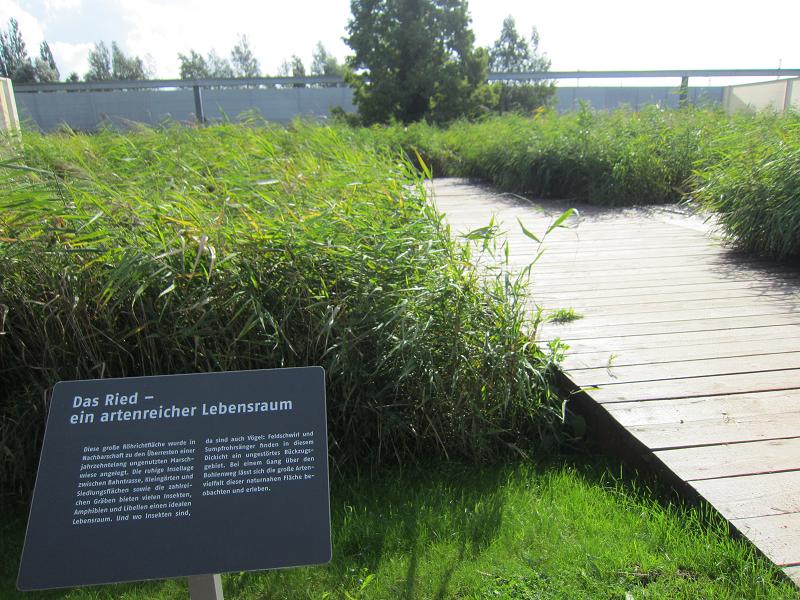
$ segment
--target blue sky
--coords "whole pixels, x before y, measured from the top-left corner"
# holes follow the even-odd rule
[[[551,58],[553,70],[713,68],[800,68],[800,45],[797,41],[797,24],[800,20],[800,2],[783,0],[744,4],[734,2],[673,0],[667,3],[632,1],[601,2],[580,0],[542,3],[513,0],[473,0],[469,3],[477,43],[488,46],[498,35],[504,16],[513,15],[521,32],[528,33],[534,25],[539,29],[542,50]],[[82,75],[87,69],[86,57],[95,42],[117,40],[126,51],[144,57],[155,75],[164,78],[178,76],[177,53],[193,48],[205,53],[212,49],[227,56],[239,33],[248,35],[263,72],[274,75],[283,60],[297,53],[308,65],[314,45],[318,40],[341,59],[349,52],[342,39],[349,16],[349,0],[243,1],[176,0],[170,1],[140,0],[0,0],[0,24],[5,24],[10,16],[17,18],[29,48],[33,50],[43,38],[49,41],[62,75],[74,70]]]

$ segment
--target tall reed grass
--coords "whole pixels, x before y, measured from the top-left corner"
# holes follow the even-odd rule
[[[503,189],[546,198],[562,198],[614,206],[671,203],[685,200],[699,208],[716,212],[727,238],[738,247],[777,258],[800,256],[800,189],[798,185],[800,138],[797,113],[742,114],[731,117],[717,109],[695,108],[665,110],[652,106],[640,111],[594,112],[584,105],[579,111],[561,115],[544,110],[531,117],[512,115],[494,116],[478,122],[458,122],[443,130],[424,124],[369,129],[360,134],[366,142],[393,148],[403,148],[410,161],[421,159],[431,166],[435,175],[479,178]]]
[[[413,158],[415,150],[431,165],[435,174],[479,178],[504,189],[544,197],[566,198],[606,205],[650,204],[679,201],[695,162],[704,155],[705,142],[726,118],[719,112],[694,109],[666,111],[653,106],[639,112],[620,110],[609,113],[594,112],[584,105],[578,112],[560,115],[552,111],[540,111],[532,117],[509,115],[491,117],[479,122],[457,122],[444,131],[425,125],[414,125],[402,129],[397,126],[371,130],[375,137],[392,145],[402,145]]]
[[[550,375],[561,349],[543,352],[533,343],[534,323],[525,309],[525,282],[500,271],[486,275],[473,267],[475,247],[453,241],[446,226],[427,201],[419,175],[397,155],[362,149],[355,134],[345,129],[296,124],[287,129],[254,123],[194,129],[176,126],[158,130],[144,128],[124,134],[105,131],[89,136],[66,132],[54,135],[24,134],[19,156],[0,166],[0,319],[0,434],[0,480],[4,493],[25,493],[31,484],[51,386],[59,380],[322,364],[327,372],[331,455],[337,466],[403,463],[424,454],[486,459],[548,443],[557,433],[563,408],[552,387]]]
[[[710,144],[709,151],[696,170],[691,195],[693,201],[716,214],[726,237],[736,246],[755,253],[783,259],[800,258],[800,113],[789,113],[780,117],[770,114],[739,116],[730,120]]]

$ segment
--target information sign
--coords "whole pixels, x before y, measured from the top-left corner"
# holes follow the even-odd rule
[[[20,590],[42,589],[328,563],[331,550],[324,369],[318,367],[60,382],[54,388],[18,579]]]

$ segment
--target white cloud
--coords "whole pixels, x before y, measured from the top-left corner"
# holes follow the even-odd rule
[[[48,13],[66,10],[79,10],[82,4],[81,0],[45,0],[45,8]]]
[[[89,70],[88,57],[89,53],[94,47],[94,43],[71,43],[56,41],[49,43],[52,53],[60,72],[62,79],[66,78],[73,71],[82,76]]]
[[[349,15],[349,2],[345,0],[297,0],[286,3],[229,0],[222,7],[219,2],[207,0],[178,0],[165,4],[151,0],[123,0],[121,6],[130,29],[124,44],[126,51],[144,56],[147,52],[155,56],[157,73],[161,77],[177,76],[178,70],[177,54],[192,49],[205,53],[214,48],[221,56],[227,56],[236,43],[238,34],[246,34],[263,72],[274,74],[283,60],[296,53],[308,66],[315,43],[321,40],[329,51],[341,59],[349,50],[341,40]]]
[[[18,2],[11,0],[0,0],[0,28],[5,31],[9,20],[14,17],[17,21],[28,51],[29,55],[34,56],[38,55],[38,48],[41,42],[45,39],[44,32],[45,27],[39,21],[35,16],[20,6]]]

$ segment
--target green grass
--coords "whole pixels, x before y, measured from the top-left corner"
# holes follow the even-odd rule
[[[694,109],[675,111],[649,107],[639,112],[620,110],[609,113],[595,112],[584,106],[579,112],[563,114],[543,110],[531,118],[519,115],[494,116],[478,122],[458,122],[443,131],[421,123],[400,129],[396,126],[368,130],[372,138],[392,146],[403,146],[412,160],[416,151],[432,166],[433,174],[479,178],[502,189],[541,197],[575,199],[602,205],[654,204],[680,201],[695,162],[704,156],[706,143],[728,118],[718,111]]]
[[[737,246],[751,252],[779,258],[800,258],[800,114],[790,113],[780,119],[768,114],[732,119],[713,141],[708,155],[695,173],[691,199],[707,210],[716,213],[728,240]]]
[[[766,560],[756,557],[748,545],[730,539],[724,522],[707,514],[653,499],[648,490],[614,480],[604,463],[562,457],[549,462],[480,467],[438,463],[387,471],[378,476],[332,478],[333,561],[329,566],[223,576],[226,598],[249,600],[276,598],[453,598],[476,599],[503,598],[624,599],[627,592],[634,598],[798,598],[794,587],[782,579]],[[27,594],[28,598],[159,600],[185,598],[185,581],[173,581]],[[2,591],[11,598],[23,527],[21,518],[3,520]]]
[[[571,307],[554,310],[546,315],[546,319],[555,323],[569,323],[583,318],[583,314],[576,311]]]

